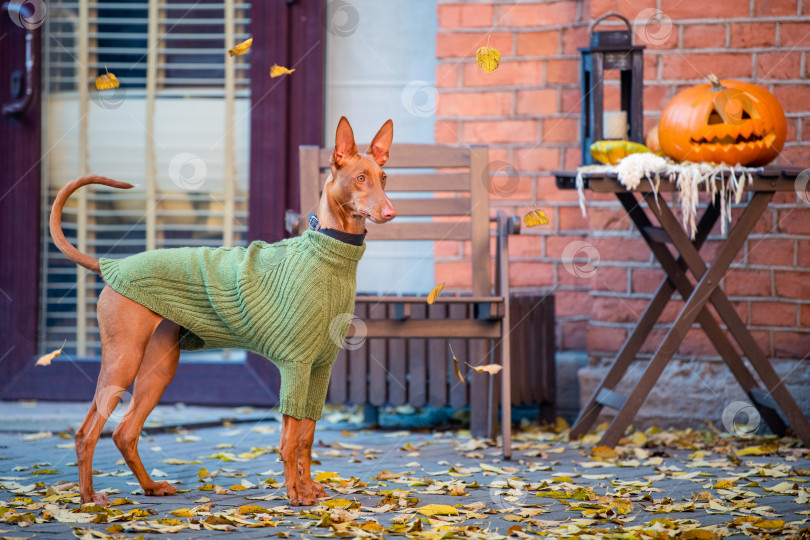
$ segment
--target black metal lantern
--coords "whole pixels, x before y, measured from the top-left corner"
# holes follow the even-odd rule
[[[590,153],[591,143],[605,138],[603,117],[604,113],[604,71],[609,70],[620,70],[620,82],[621,110],[626,113],[627,140],[643,143],[643,46],[632,44],[633,29],[630,22],[623,16],[614,12],[609,12],[593,21],[589,30],[590,46],[577,49],[581,52],[582,107],[581,120],[582,159],[583,164],[591,164],[595,162]],[[609,31],[593,31],[601,21],[609,17],[619,17],[627,26],[627,30]]]

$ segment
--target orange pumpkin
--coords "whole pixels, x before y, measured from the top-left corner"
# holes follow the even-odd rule
[[[750,83],[728,80],[720,81],[711,74],[710,83],[691,87],[677,94],[666,106],[659,121],[658,134],[661,146],[665,154],[678,161],[707,162],[721,162],[729,165],[758,166],[766,165],[777,157],[783,146],[786,136],[786,122],[784,112],[775,97],[765,89]]]
[[[645,138],[645,145],[651,152],[655,153],[659,153],[662,151],[659,139],[658,131],[659,127],[657,123],[648,133]]]

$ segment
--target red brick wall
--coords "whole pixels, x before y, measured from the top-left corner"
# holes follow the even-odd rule
[[[636,23],[635,43],[645,45],[645,128],[655,125],[664,106],[680,89],[705,81],[707,74],[755,82],[773,92],[786,110],[789,136],[777,164],[810,167],[810,0],[712,0],[708,3],[679,0],[571,0],[531,2],[463,2],[439,0],[436,84],[439,94],[435,133],[437,143],[489,144],[493,170],[492,207],[518,216],[539,205],[550,217],[550,225],[526,230],[510,240],[511,284],[519,291],[554,290],[557,297],[558,345],[561,349],[585,349],[594,355],[611,354],[621,346],[662,278],[648,250],[613,197],[588,194],[588,218],[582,218],[575,193],[556,189],[550,171],[575,168],[579,163],[579,46],[587,45],[587,26],[605,11],[617,10]],[[742,251],[723,286],[768,356],[802,358],[810,352],[810,209],[810,195],[778,194]],[[469,286],[464,246],[446,242],[437,248],[437,281],[446,281],[450,289]],[[488,42],[502,53],[501,67],[490,75],[475,66],[475,50]],[[684,356],[718,356],[699,330],[693,329],[678,352]],[[606,89],[607,108],[618,108],[618,89],[614,84]],[[716,250],[721,238],[718,230],[701,252],[706,256]],[[661,330],[649,340],[644,353],[651,352],[663,335]],[[663,313],[664,322],[675,319],[677,304]],[[587,264],[589,254],[598,256],[598,268]]]

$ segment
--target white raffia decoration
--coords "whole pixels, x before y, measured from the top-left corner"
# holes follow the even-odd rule
[[[721,229],[722,235],[727,233],[727,207],[734,201],[737,205],[741,201],[746,182],[750,185],[753,180],[752,174],[760,169],[740,166],[733,167],[723,164],[697,163],[687,162],[677,163],[651,153],[637,153],[626,156],[616,165],[592,165],[577,168],[576,185],[579,196],[579,205],[585,218],[586,216],[583,173],[617,173],[619,182],[629,190],[637,189],[643,179],[647,178],[656,197],[656,201],[661,178],[674,183],[678,187],[683,227],[689,232],[691,239],[695,238],[697,209],[701,185],[711,196],[713,201],[718,189],[716,180],[720,179]]]

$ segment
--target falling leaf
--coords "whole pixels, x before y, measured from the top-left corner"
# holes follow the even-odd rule
[[[448,344],[449,346],[452,357],[452,359],[454,366],[455,373],[458,379],[461,383],[464,383],[465,381],[460,371],[459,363],[458,360],[455,355],[450,344]]]
[[[479,373],[483,373],[485,372],[491,374],[489,375],[494,375],[500,372],[503,366],[496,364],[492,364],[480,366],[474,366],[467,364],[472,369]]]
[[[482,46],[477,50],[476,57],[478,66],[487,73],[491,73],[499,67],[500,61],[500,54],[497,49],[486,46]]]
[[[459,513],[457,509],[453,507],[448,505],[436,504],[430,504],[417,508],[417,510],[420,514],[430,517],[436,515],[458,515]]]
[[[235,46],[228,51],[229,56],[236,56],[241,55],[247,52],[250,48],[254,39],[251,37],[245,41]]]
[[[120,85],[119,81],[115,75],[111,73],[107,70],[107,72],[97,77],[95,81],[95,85],[97,90],[108,90],[118,88]]]
[[[445,285],[445,283],[443,282],[434,287],[429,294],[427,298],[427,304],[432,305],[436,300],[439,296]]]
[[[271,68],[270,73],[270,77],[273,78],[279,77],[285,75],[290,74],[296,70],[294,69],[289,69],[285,67],[274,64]]]
[[[532,227],[549,224],[549,219],[542,209],[535,209],[525,214],[524,218],[524,222],[527,227]]]
[[[49,366],[52,360],[60,356],[64,347],[66,343],[66,339],[62,347],[47,354],[42,356],[36,361],[35,366]]]

